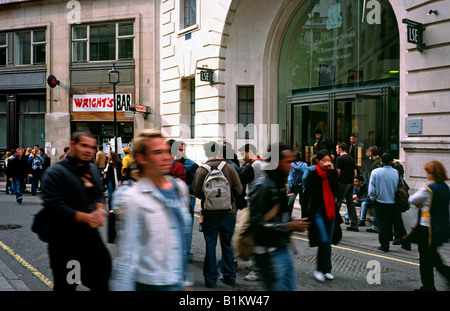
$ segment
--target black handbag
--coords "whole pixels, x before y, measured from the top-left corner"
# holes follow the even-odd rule
[[[36,233],[42,241],[48,243],[50,234],[49,232],[50,222],[50,216],[48,210],[44,207],[36,214],[35,214],[33,222],[31,228],[32,232]]]

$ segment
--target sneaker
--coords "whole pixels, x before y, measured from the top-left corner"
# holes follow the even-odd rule
[[[318,281],[321,282],[325,282],[325,277],[323,273],[319,271],[315,270],[313,273],[314,278]]]
[[[326,280],[334,280],[334,276],[330,273],[326,273],[324,276]]]
[[[255,271],[251,271],[251,272],[247,274],[244,278],[245,281],[257,281],[262,280],[262,276],[259,272]]]

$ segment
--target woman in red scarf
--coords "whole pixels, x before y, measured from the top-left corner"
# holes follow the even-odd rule
[[[337,172],[334,168],[331,158],[327,151],[323,150],[317,153],[315,170],[311,171],[308,175],[304,187],[305,187],[304,202],[302,208],[302,214],[307,216],[311,221],[309,232],[310,247],[314,247],[318,246],[317,268],[314,272],[314,276],[318,281],[333,280],[334,276],[331,273],[332,266],[331,261],[332,244],[337,244],[340,240],[342,236],[340,225],[342,221],[335,203],[335,199],[338,187],[338,176]]]

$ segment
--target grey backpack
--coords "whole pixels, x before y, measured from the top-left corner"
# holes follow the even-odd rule
[[[204,205],[204,209],[208,211],[224,211],[232,209],[231,201],[231,197],[230,186],[228,181],[222,171],[227,163],[222,161],[218,167],[212,167],[207,164],[203,164],[202,167],[206,169],[208,173],[205,178],[202,189],[205,197]]]

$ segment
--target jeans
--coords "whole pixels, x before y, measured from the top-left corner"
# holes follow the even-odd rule
[[[335,222],[326,221],[320,213],[317,213],[315,217],[315,224],[318,230],[319,238],[319,243],[317,259],[317,270],[325,274],[331,272],[332,266],[331,260],[332,246],[331,247],[333,234],[334,232]]]
[[[37,195],[38,183],[41,183],[41,180],[42,170],[33,170],[32,173],[31,181],[32,187],[32,195],[35,196]]]
[[[339,207],[340,209],[343,199],[346,198],[347,212],[349,216],[352,228],[353,227],[357,227],[358,223],[356,211],[353,199],[353,189],[354,185],[352,184],[340,184],[337,199],[337,203],[336,203]]]
[[[194,216],[192,216],[192,225],[190,229],[190,231],[188,235],[187,246],[187,252],[188,260],[191,261],[193,260],[193,254],[191,251],[192,241],[192,237],[194,220]],[[190,204],[193,212],[195,209],[196,197],[190,197]]]
[[[371,201],[367,201],[369,202],[362,202],[361,204],[361,208],[360,221],[365,221],[366,219],[367,210],[370,208],[374,208],[373,213],[373,224],[371,228],[377,231],[378,231],[378,227],[376,219],[376,214],[374,206],[374,203]]]
[[[22,199],[22,185],[21,178],[13,177],[12,184],[13,189],[14,193],[16,196],[16,200],[18,200]]]
[[[202,226],[206,247],[203,271],[203,275],[206,283],[211,286],[215,286],[219,274],[217,265],[216,254],[217,239],[220,237],[220,241],[222,256],[220,263],[220,270],[224,278],[229,280],[234,281],[236,277],[234,266],[234,254],[231,242],[235,227],[236,219],[236,214],[217,213],[219,214],[205,213]]]
[[[262,254],[254,254],[253,257],[263,278],[264,289],[268,291],[297,291],[297,282],[293,258],[287,245],[276,249],[275,251]]]

